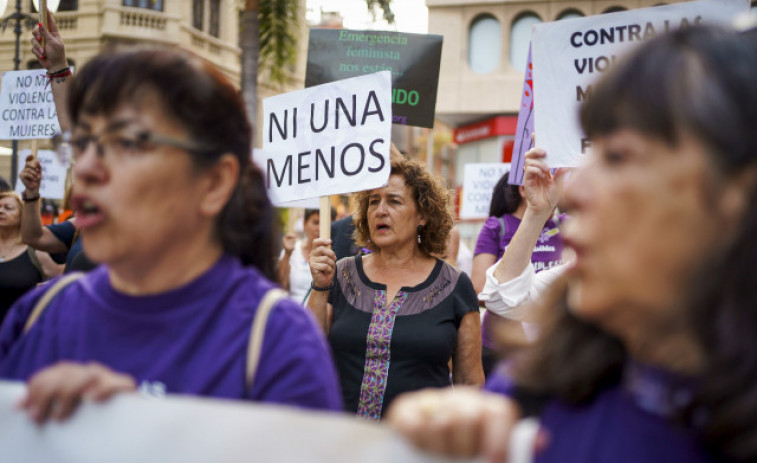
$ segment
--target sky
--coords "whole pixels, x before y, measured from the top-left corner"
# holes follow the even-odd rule
[[[318,20],[320,8],[324,11],[339,11],[344,18],[344,28],[352,29],[396,30],[401,32],[420,33],[427,33],[428,27],[428,13],[424,0],[393,0],[391,6],[395,16],[395,24],[389,25],[382,19],[380,9],[375,22],[374,22],[364,0],[307,0],[308,19]]]

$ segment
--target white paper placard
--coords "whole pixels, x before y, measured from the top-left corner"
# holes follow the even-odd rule
[[[38,159],[42,168],[42,179],[40,185],[40,195],[42,198],[55,199],[63,199],[65,191],[65,182],[67,170],[67,166],[61,163],[55,151],[49,150],[38,150]],[[20,174],[24,167],[26,157],[30,154],[31,149],[19,150],[19,158],[17,174],[19,179],[16,184],[15,192],[22,193],[26,188],[20,178]]]
[[[462,201],[460,209],[460,219],[478,219],[487,218],[494,186],[504,174],[510,170],[510,163],[470,163],[465,165],[462,193]]]
[[[605,72],[612,67],[612,63],[628,50],[653,37],[666,31],[701,23],[720,23],[732,20],[736,15],[748,11],[749,0],[700,0],[579,18],[569,19],[535,25],[532,30],[535,113],[535,130],[538,146],[547,150],[547,161],[550,167],[573,167],[579,165],[590,144],[585,138],[578,119],[578,112],[582,101],[591,96],[591,85]]]
[[[2,73],[2,86],[0,90],[0,139],[9,139],[18,140],[51,138],[55,133],[60,132],[60,128],[50,86],[44,70],[8,71]]]
[[[274,204],[335,194],[349,193],[384,186],[388,180],[390,169],[389,153],[391,140],[391,74],[387,70],[378,73],[342,80],[268,98],[263,101],[263,149],[258,162],[262,167],[269,196]]]
[[[25,384],[0,380],[0,461],[32,463],[94,463],[171,462],[194,463],[220,462],[229,463],[266,462],[289,463],[380,463],[391,462],[414,463],[447,463],[460,462],[483,463],[483,459],[448,459],[420,452],[388,426],[364,421],[344,413],[310,411],[291,407],[174,395],[158,398],[132,394],[120,394],[101,404],[85,403],[64,423],[52,422],[37,427],[16,405],[25,393]],[[535,438],[539,427],[534,419],[524,419],[515,424],[509,443],[510,453],[508,463],[532,463]]]

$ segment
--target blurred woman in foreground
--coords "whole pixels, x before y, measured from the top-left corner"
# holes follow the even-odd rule
[[[30,381],[23,405],[35,420],[67,417],[82,397],[104,398],[120,390],[133,390],[142,382],[144,389],[332,409],[340,408],[338,385],[325,340],[309,314],[291,300],[279,300],[267,320],[260,350],[260,363],[253,378],[246,377],[248,344],[254,316],[264,295],[273,287],[274,243],[272,207],[266,196],[261,172],[251,164],[251,130],[238,91],[206,62],[177,52],[158,48],[108,52],[91,59],[70,83],[68,110],[71,120],[75,178],[72,202],[87,255],[102,265],[60,291],[25,333],[31,309],[48,288],[39,289],[15,305],[0,333],[0,378]]]
[[[424,448],[451,454],[484,454],[492,460],[505,459],[510,425],[522,415],[538,415],[542,427],[537,462],[637,461],[652,462],[756,461],[757,457],[757,319],[754,263],[757,258],[757,103],[757,43],[745,35],[708,28],[689,28],[647,42],[607,75],[581,110],[583,128],[594,143],[588,163],[572,175],[564,193],[572,218],[565,226],[564,239],[576,256],[565,277],[554,285],[551,300],[544,305],[542,331],[536,345],[526,351],[488,388],[506,395],[467,392],[443,396],[429,392],[400,399],[391,414],[393,423]],[[547,178],[546,165],[536,162],[532,174]]]

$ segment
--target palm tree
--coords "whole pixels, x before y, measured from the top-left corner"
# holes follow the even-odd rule
[[[250,121],[255,125],[257,113],[257,79],[260,65],[267,71],[273,83],[283,83],[286,79],[286,69],[296,61],[296,48],[299,37],[299,23],[302,14],[300,0],[240,0],[243,4],[240,19],[240,47],[242,51],[242,93]],[[367,8],[375,14],[380,9],[388,23],[392,23],[394,19],[390,6],[391,0],[366,0]]]

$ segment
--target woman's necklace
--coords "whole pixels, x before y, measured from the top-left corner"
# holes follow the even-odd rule
[[[11,246],[7,248],[1,247],[0,248],[0,263],[2,263],[6,262],[11,255],[13,255],[17,246],[16,244],[11,244]]]

